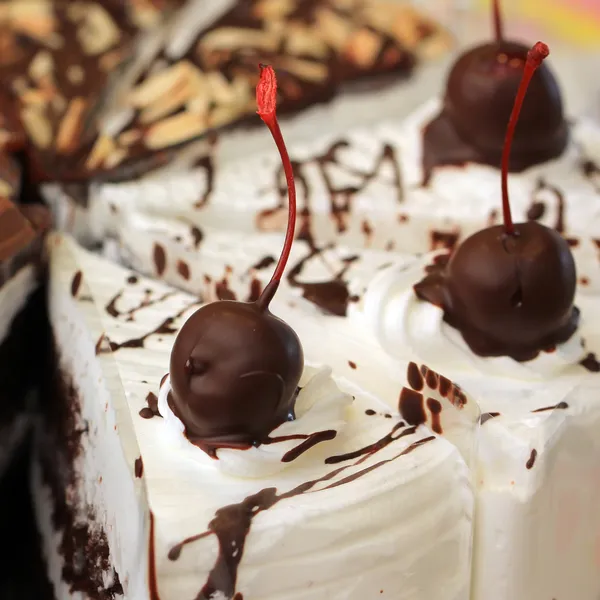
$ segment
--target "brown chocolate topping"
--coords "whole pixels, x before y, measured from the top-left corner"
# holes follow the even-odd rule
[[[569,406],[567,402],[562,401],[557,404],[556,405],[542,408],[531,411],[531,412],[535,413],[539,413],[553,410],[558,409],[564,410],[569,408]]]
[[[153,259],[157,275],[160,277],[163,275],[166,268],[166,264],[167,260],[166,256],[166,252],[163,246],[159,243],[155,243],[153,249]]]
[[[481,231],[466,239],[452,256],[447,265],[435,265],[423,280],[415,286],[415,292],[419,298],[443,308],[446,322],[458,329],[473,352],[482,356],[508,356],[519,361],[531,360],[541,352],[569,339],[578,327],[579,311],[573,305],[576,283],[575,265],[567,243],[558,233],[535,222],[515,224],[516,236],[506,236],[503,226],[495,226]]]
[[[595,354],[589,352],[586,357],[579,364],[588,370],[588,371],[596,373],[600,372],[600,363],[597,358]]]
[[[174,411],[185,424],[188,439],[202,446],[247,446],[264,441],[270,432],[285,421],[293,418],[296,390],[303,368],[303,353],[297,336],[285,323],[267,311],[262,312],[257,304],[222,301],[206,305],[197,311],[185,324],[178,335],[173,348],[170,367]]]
[[[77,295],[82,282],[83,275],[81,271],[79,270],[78,270],[73,277],[71,285],[71,296],[76,297]]]
[[[399,412],[406,421],[408,423],[413,426],[418,426],[425,423],[427,419],[424,404],[424,397],[422,393],[403,387],[400,393],[399,400]]]
[[[500,163],[506,127],[521,78],[528,48],[520,43],[501,41],[476,47],[461,56],[449,74],[442,112],[426,126],[423,133],[423,157],[424,185],[428,183],[435,168],[441,166],[461,166],[471,162],[498,167]],[[552,72],[543,64],[532,79],[515,137],[510,163],[510,172],[520,172],[532,166],[560,156],[568,143],[569,133],[564,117],[560,90]]]
[[[487,413],[482,413],[480,417],[480,425],[484,424],[491,419],[498,417],[501,414],[498,412],[489,412]]]
[[[136,478],[141,478],[143,475],[143,462],[141,456],[135,460],[134,469],[134,473]]]
[[[300,444],[286,453],[282,458],[282,462],[286,463],[294,461],[300,456],[321,442],[333,440],[338,433],[334,430],[327,430],[319,432],[310,435]]]

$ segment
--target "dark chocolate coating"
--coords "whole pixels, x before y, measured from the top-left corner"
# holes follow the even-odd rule
[[[505,41],[489,43],[472,49],[459,57],[448,77],[442,113],[428,125],[425,131],[425,155],[433,155],[437,160],[430,158],[429,163],[446,164],[461,164],[470,160],[499,167],[508,123],[522,75],[529,48],[519,43]],[[558,84],[547,64],[542,64],[533,76],[522,108],[511,151],[510,171],[517,172],[561,155],[567,145],[569,136],[568,126],[564,118],[562,100]],[[469,150],[461,149],[463,143]]]
[[[436,266],[415,288],[418,297],[443,308],[445,320],[460,331],[473,352],[482,356],[508,356],[519,361],[534,359],[540,351],[551,350],[558,344],[566,341],[577,330],[580,312],[573,305],[576,286],[576,269],[568,244],[557,232],[536,222],[515,224],[515,235],[507,235],[503,226],[496,226],[479,231],[464,241],[445,265]]]
[[[264,441],[270,432],[285,421],[293,419],[297,387],[304,365],[302,346],[296,334],[289,325],[255,303],[220,301],[204,306],[191,316],[179,332],[172,351],[170,369],[172,392],[172,409],[185,425],[188,438],[202,447],[247,446]]]

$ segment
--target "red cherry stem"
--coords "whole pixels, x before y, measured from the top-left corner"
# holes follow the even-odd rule
[[[493,0],[493,16],[494,26],[496,41],[499,43],[503,41],[503,21],[501,9],[500,4],[500,0]]]
[[[523,73],[507,128],[502,156],[501,165],[502,205],[505,230],[506,234],[510,235],[514,235],[514,224],[512,218],[508,190],[508,177],[510,153],[516,127],[527,90],[534,73],[544,60],[549,54],[549,49],[547,45],[541,42],[537,42],[528,53]]]
[[[288,223],[283,249],[269,284],[265,288],[256,302],[262,311],[267,309],[279,285],[289,257],[294,237],[296,221],[296,192],[293,169],[277,119],[276,113],[277,81],[273,67],[260,64],[260,79],[256,89],[256,96],[258,108],[258,114],[269,129],[277,146],[283,165],[287,183],[289,204]]]

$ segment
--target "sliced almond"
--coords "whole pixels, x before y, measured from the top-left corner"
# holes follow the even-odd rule
[[[118,148],[112,152],[105,160],[104,165],[106,169],[112,169],[119,165],[127,156],[128,154],[127,150],[122,148]]]
[[[329,52],[329,48],[326,42],[318,36],[314,29],[310,29],[300,24],[288,24],[285,38],[286,40],[286,49],[289,54],[296,55],[310,56],[321,59],[327,56]]]
[[[86,5],[85,14],[79,27],[77,32],[77,36],[86,54],[90,56],[97,56],[107,51],[114,46],[120,41],[121,35],[120,29],[116,25],[108,12],[98,3]]]
[[[124,146],[130,146],[135,144],[141,140],[143,136],[142,130],[137,129],[133,129],[125,131],[119,135],[118,140],[119,145]]]
[[[88,103],[83,97],[75,97],[70,102],[66,112],[60,124],[56,139],[56,148],[59,153],[71,153],[78,147],[83,124],[83,119]]]
[[[39,109],[29,106],[25,106],[21,112],[21,118],[24,126],[29,136],[37,147],[41,149],[47,149],[50,145],[52,141],[52,129],[50,123]]]
[[[185,82],[194,66],[187,61],[181,61],[164,70],[154,74],[144,81],[131,92],[127,99],[127,103],[133,107],[142,108],[146,107],[157,101],[170,90]]]
[[[206,85],[203,74],[191,64],[185,78],[181,78],[174,87],[149,106],[143,109],[140,116],[140,122],[144,124],[149,124],[174,112],[190,101],[197,95],[207,96]]]
[[[47,94],[41,90],[37,89],[29,89],[19,95],[19,98],[22,103],[26,105],[37,106],[44,106],[47,102]]]
[[[209,32],[202,37],[199,43],[204,48],[210,51],[220,50],[257,49],[267,51],[275,51],[280,43],[280,36],[275,32],[271,32],[258,29],[241,28],[233,27],[221,27]]]
[[[0,179],[0,197],[10,197],[13,195],[14,191],[13,187],[6,181],[2,179]]]
[[[123,59],[123,48],[117,48],[106,53],[101,56],[99,60],[99,64],[102,71],[108,74],[119,66]]]
[[[305,60],[292,57],[282,57],[277,63],[278,67],[286,70],[299,78],[307,81],[319,83],[325,81],[329,75],[329,71],[326,65],[322,63]]]
[[[390,0],[385,1],[384,0],[366,2],[357,12],[357,21],[370,26],[377,30],[392,36],[395,22],[398,17],[409,18],[413,21],[413,17],[414,9]]]
[[[52,76],[54,69],[54,60],[51,53],[47,51],[40,51],[34,57],[29,66],[29,75],[35,82],[46,76]]]
[[[211,128],[216,128],[228,125],[239,119],[244,114],[247,112],[240,104],[230,104],[232,105],[216,106],[210,113],[208,119],[208,126]]]
[[[295,9],[297,4],[295,0],[259,0],[253,7],[253,14],[260,19],[267,21],[283,19]]]
[[[395,39],[409,49],[413,49],[417,46],[421,39],[421,35],[418,28],[418,23],[419,17],[412,11],[403,11],[392,20],[393,26],[391,32],[390,32]]]
[[[103,165],[106,159],[115,148],[115,142],[110,136],[102,135],[97,139],[87,160],[86,161],[85,165],[87,169],[92,170],[96,169]]]
[[[352,23],[331,10],[326,8],[321,8],[316,11],[317,26],[316,30],[324,41],[335,50],[340,51],[345,47],[354,27]]]
[[[207,89],[212,100],[218,104],[228,104],[235,103],[237,97],[235,91],[224,75],[218,71],[214,71],[206,74],[206,79]]]
[[[375,62],[383,46],[383,37],[369,29],[363,28],[353,33],[349,40],[344,54],[355,64],[364,69],[371,67]]]
[[[205,119],[196,114],[187,112],[182,112],[153,125],[148,129],[144,137],[145,145],[151,149],[161,149],[184,142],[200,135],[205,132],[207,128]]]

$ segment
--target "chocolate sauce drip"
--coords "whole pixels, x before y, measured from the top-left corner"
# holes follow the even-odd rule
[[[343,140],[337,140],[322,154],[303,161],[292,161],[295,177],[301,191],[299,198],[300,230],[305,241],[313,240],[310,231],[310,207],[313,203],[312,192],[307,172],[315,166],[320,178],[328,193],[331,219],[336,223],[338,233],[343,233],[346,229],[346,221],[352,209],[353,198],[364,191],[369,184],[379,176],[383,168],[387,165],[391,166],[393,180],[399,204],[404,201],[403,178],[395,149],[389,144],[385,144],[371,171],[362,170],[346,164],[339,158],[339,151],[350,147],[350,142]],[[258,216],[258,225],[261,226],[261,221],[287,206],[287,190],[283,170],[281,166],[276,173],[276,185],[280,196],[277,208],[264,211]],[[358,183],[350,185],[336,185],[331,172],[332,167],[346,174],[359,179]]]
[[[399,412],[408,423],[413,426],[418,426],[424,424],[427,419],[424,406],[424,398],[423,394],[405,387],[403,387],[400,393],[399,400]]]
[[[115,352],[123,348],[143,348],[146,339],[154,335],[168,335],[178,333],[178,328],[174,326],[174,322],[194,306],[197,306],[197,303],[193,303],[186,306],[174,315],[165,319],[153,330],[137,338],[133,338],[120,343],[109,341],[110,352]],[[101,348],[99,353],[106,353],[107,349]]]
[[[487,413],[482,413],[480,417],[480,425],[484,425],[489,420],[497,417],[501,415],[499,412],[489,412]]]
[[[557,404],[552,406],[541,408],[531,411],[533,413],[538,413],[555,410],[556,409],[560,409],[564,410],[569,408],[569,406],[567,402],[562,401]]]
[[[71,296],[76,297],[78,293],[82,280],[83,275],[81,271],[79,270],[78,270],[73,277],[71,285]]]
[[[442,407],[441,403],[437,400],[433,398],[429,397],[427,400],[427,406],[432,416],[432,425],[431,427],[434,432],[440,435],[444,433],[441,425],[441,420],[440,416],[442,411]]]
[[[534,221],[540,220],[544,215],[546,211],[546,205],[544,201],[540,200],[540,192],[547,191],[551,192],[555,197],[557,205],[557,212],[556,221],[554,227],[559,233],[564,234],[566,229],[565,224],[565,206],[564,193],[556,186],[548,183],[541,177],[537,182],[536,187],[533,191],[530,207],[527,212],[527,219]]]
[[[535,463],[537,456],[538,453],[536,449],[532,449],[529,459],[527,460],[526,467],[529,471],[530,470],[532,469]]]
[[[190,229],[190,233],[192,237],[195,249],[198,249],[204,237],[204,235],[202,231],[197,227],[193,225]]]
[[[333,274],[333,280],[321,282],[299,282],[299,277],[305,265],[309,260],[322,255],[323,251],[332,248],[331,244],[321,249],[315,248],[290,269],[288,276],[288,281],[292,287],[301,288],[302,296],[326,312],[338,316],[346,316],[350,298],[350,294],[344,276],[353,263],[358,260],[359,256],[352,256],[342,259],[345,264],[338,272]]]
[[[195,600],[208,600],[213,594],[220,592],[230,599],[235,598],[238,569],[242,559],[246,540],[254,518],[260,513],[268,510],[280,502],[313,491],[318,484],[328,482],[351,467],[359,465],[372,455],[402,437],[414,432],[414,428],[402,431],[400,435],[394,435],[399,427],[397,423],[391,433],[364,449],[350,454],[361,457],[358,461],[333,470],[322,477],[302,484],[286,493],[278,494],[276,488],[267,488],[245,498],[242,502],[223,507],[217,510],[206,531],[186,539],[172,548],[168,555],[169,560],[177,560],[180,556],[184,546],[214,534],[219,542],[219,554],[206,582]],[[350,483],[387,464],[407,455],[423,445],[436,439],[433,435],[415,442],[394,456],[362,469],[320,489],[326,490]],[[328,458],[329,464],[353,459],[350,455]]]
[[[410,362],[407,368],[407,380],[411,388],[416,391],[421,391],[424,386],[424,380],[418,366],[415,362]]]
[[[163,302],[174,296],[176,292],[168,292],[154,299],[151,300],[152,290],[147,290],[144,298],[140,302],[139,304],[125,311],[120,311],[117,306],[120,299],[122,298],[124,291],[121,290],[108,302],[105,308],[106,312],[112,317],[115,318],[126,317],[126,321],[134,321],[136,313],[143,309]]]
[[[592,184],[596,189],[596,191],[600,193],[600,168],[594,161],[587,159],[589,160],[584,160],[581,164],[581,169],[584,176],[589,179]]]
[[[597,358],[595,354],[589,352],[586,357],[579,364],[588,370],[588,371],[596,373],[600,372],[600,363]]]
[[[215,173],[214,162],[212,152],[212,147],[211,148],[211,152],[205,156],[198,159],[193,167],[203,169],[206,176],[206,187],[199,200],[194,205],[194,207],[200,209],[206,205],[210,199],[214,191]]]
[[[275,258],[271,255],[267,255],[261,259],[255,264],[251,268],[251,270],[260,270],[268,268],[272,266],[277,262]]]
[[[284,463],[288,463],[293,461],[306,452],[321,442],[332,440],[336,437],[337,433],[335,430],[327,430],[308,435],[305,441],[289,451],[282,457],[281,461]]]
[[[158,243],[154,243],[153,250],[153,259],[155,267],[156,273],[160,278],[164,274],[166,267],[167,260],[166,251],[162,245]]]
[[[147,407],[142,408],[139,413],[142,418],[149,419],[155,417],[155,416],[162,417],[158,409],[158,398],[153,392],[149,392],[146,397]]]

